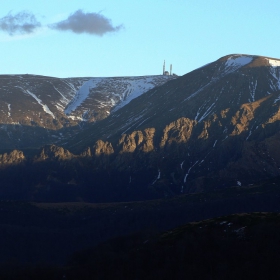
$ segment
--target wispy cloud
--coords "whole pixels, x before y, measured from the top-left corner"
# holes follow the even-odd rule
[[[6,32],[11,36],[15,35],[16,34],[29,34],[34,33],[37,28],[41,27],[41,23],[36,19],[35,15],[30,12],[26,11],[22,11],[14,15],[13,16],[11,12],[4,16],[6,17],[0,18],[0,30]]]
[[[111,20],[107,18],[99,13],[86,13],[81,10],[77,10],[76,12],[72,14],[65,20],[56,23],[48,26],[51,28],[62,31],[71,31],[78,34],[85,33],[93,35],[103,36],[105,33],[112,32],[116,32],[123,28],[123,25],[115,26],[112,25]]]

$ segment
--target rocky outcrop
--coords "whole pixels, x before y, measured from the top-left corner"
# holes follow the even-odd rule
[[[226,118],[228,113],[230,110],[230,108],[226,108],[228,109],[221,110],[220,114],[222,118]]]
[[[119,141],[119,146],[121,146],[120,154],[121,153],[131,153],[135,151],[137,147],[138,146],[142,143],[144,139],[142,131],[135,131],[130,134],[123,134]]]
[[[274,123],[278,121],[280,121],[280,106],[278,106],[278,110],[274,113],[273,114],[263,125],[264,128],[267,124],[271,124]],[[276,106],[276,104],[273,105]]]
[[[119,146],[121,147],[120,152],[121,153],[132,153],[137,149],[144,152],[149,152],[153,150],[154,148],[154,142],[155,128],[148,128],[143,131],[145,132],[139,131],[135,131],[130,134],[123,134],[119,141]]]
[[[42,149],[39,158],[38,156],[38,160],[54,159],[61,160],[69,160],[75,157],[74,155],[64,148],[53,145],[47,145]]]
[[[199,136],[198,135],[198,139],[207,139],[209,136],[208,130],[211,126],[211,121],[209,120],[205,121],[204,120],[204,125],[203,130]]]
[[[104,155],[110,155],[114,153],[114,150],[111,143],[102,141],[103,140],[98,140],[94,146],[93,149],[93,153],[95,156],[99,156],[103,154]]]
[[[25,157],[22,151],[17,150],[13,150],[13,151],[9,153],[5,153],[1,155],[0,156],[0,165],[9,165],[22,163],[25,159]]]
[[[154,150],[154,137],[156,129],[154,128],[148,128],[144,130],[144,140],[141,146],[140,145],[140,150],[142,150],[144,152],[150,152]]]
[[[267,100],[270,96],[266,96],[268,97],[263,98],[260,100],[254,102],[243,104],[240,109],[240,110],[236,112],[235,116],[233,116],[231,122],[234,126],[234,130],[232,131],[231,135],[238,135],[245,131],[247,131],[250,125],[250,122],[254,119],[255,115],[255,111],[260,107],[263,102]]]
[[[79,155],[82,157],[91,157],[92,155],[92,153],[90,147],[87,147],[84,152],[83,152]]]
[[[163,135],[160,143],[160,147],[162,148],[166,145],[168,144],[169,146],[172,142],[179,143],[186,143],[190,138],[192,134],[193,129],[197,122],[188,118],[183,117],[174,122],[173,122],[166,126],[164,130],[163,131]]]

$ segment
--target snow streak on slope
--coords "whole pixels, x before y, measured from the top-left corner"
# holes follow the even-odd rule
[[[56,91],[60,94],[61,98],[60,99],[55,105],[59,111],[64,113],[65,108],[72,102],[73,102],[73,98],[75,98],[77,93],[84,84],[87,83],[90,78],[68,78],[64,79],[60,79],[64,84],[67,87],[63,87],[61,84],[59,89],[51,82],[52,85],[55,90]]]
[[[199,161],[196,161],[188,170],[184,178],[184,183],[186,183],[187,179],[188,176],[191,170]]]
[[[270,66],[270,70],[269,71],[270,73],[273,77],[274,78],[270,80],[270,87],[272,91],[276,91],[280,90],[280,60],[276,60],[267,58],[267,60]],[[275,103],[280,100],[280,96],[277,96],[279,97],[275,99],[274,103]]]
[[[165,76],[161,75],[159,76],[151,76],[129,77],[123,77],[93,78],[84,84],[76,94],[74,98],[65,109],[65,114],[72,118],[85,120],[89,119],[93,116],[93,112],[96,115],[102,108],[107,115],[109,115],[113,107],[115,112],[126,105],[132,100],[156,86],[162,85],[169,80],[177,78],[174,76]]]
[[[258,80],[257,82],[257,80],[253,80],[253,78],[250,84],[249,83],[249,87],[251,98],[250,97],[249,102],[254,102],[255,100],[255,95],[257,87]]]
[[[233,55],[226,59],[228,60],[223,62],[217,70],[216,70],[211,79],[207,84],[203,85],[196,91],[189,95],[184,101],[187,101],[199,94],[201,92],[205,90],[206,88],[211,86],[225,76],[236,71],[242,67],[252,62],[253,58],[252,56],[238,55]]]
[[[155,87],[155,83],[156,81],[155,77],[142,77],[134,80],[128,79],[124,81],[127,85],[126,84],[127,89],[126,90],[123,94],[121,100],[121,102],[114,108],[114,112],[126,105],[134,99],[138,97],[145,92]],[[161,78],[166,79],[167,76],[160,76]]]
[[[11,104],[7,104],[9,112],[8,111],[8,116],[11,117]]]
[[[34,94],[28,90],[26,90],[23,88],[19,86],[14,86],[20,88],[23,92],[31,96],[37,101],[39,105],[41,105],[44,111],[48,114],[50,114],[55,120],[55,116],[54,115],[46,104],[43,103],[41,99],[40,99]]]
[[[95,88],[102,79],[103,78],[96,78],[88,81],[83,84],[76,94],[76,95],[72,101],[69,104],[65,110],[65,114],[69,115],[74,110],[83,103],[83,102],[88,96],[90,92],[90,90]]]
[[[214,74],[212,78],[212,81],[218,80],[218,79],[236,71],[242,67],[252,62],[254,58],[252,56],[242,55],[233,55],[229,57],[228,57],[226,61],[223,61],[223,62]]]
[[[55,117],[53,113],[51,111],[46,104],[43,104],[41,99],[39,99],[36,95],[32,93],[28,90],[25,90],[25,92],[33,97],[42,107],[45,112],[49,114],[55,119]]]
[[[55,87],[55,85],[50,82],[49,82],[53,87],[61,96],[60,103],[62,104],[58,104],[58,108],[61,112],[61,109],[62,111],[64,110],[60,108],[61,107],[63,108],[64,105],[64,107],[69,103],[70,99],[65,96],[59,89]]]

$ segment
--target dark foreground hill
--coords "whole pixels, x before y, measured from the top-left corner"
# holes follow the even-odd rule
[[[160,234],[140,233],[120,238],[116,238],[106,242],[94,248],[75,253],[65,267],[40,265],[36,266],[17,266],[13,264],[7,265],[0,270],[1,279],[82,279],[118,279],[122,280],[135,279],[235,279],[278,279],[280,275],[279,257],[280,243],[280,215],[275,213],[263,213],[259,212],[250,214],[238,214],[187,224]]]
[[[70,280],[76,278],[87,279],[94,276],[98,279],[205,279],[275,279],[280,277],[279,259],[280,239],[280,215],[271,213],[254,213],[252,214],[239,214],[193,223],[174,229],[155,237],[134,235],[128,238],[118,238],[99,246],[93,250],[76,254],[70,263],[73,267],[66,273]]]
[[[75,251],[84,250],[97,245],[101,242],[114,237],[125,236],[139,232],[149,233],[156,233],[164,230],[168,230],[188,222],[198,221],[215,217],[237,213],[262,211],[271,212],[280,212],[280,185],[279,180],[264,183],[257,186],[245,187],[238,187],[207,193],[184,195],[168,199],[147,201],[100,204],[81,203],[35,203],[4,201],[0,201],[0,263],[15,262],[27,264],[32,263],[64,264]]]

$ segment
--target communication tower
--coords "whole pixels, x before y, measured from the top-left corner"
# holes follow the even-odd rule
[[[172,75],[172,64],[170,64],[170,72],[166,71],[165,68],[165,61],[164,59],[163,68],[163,75]]]

